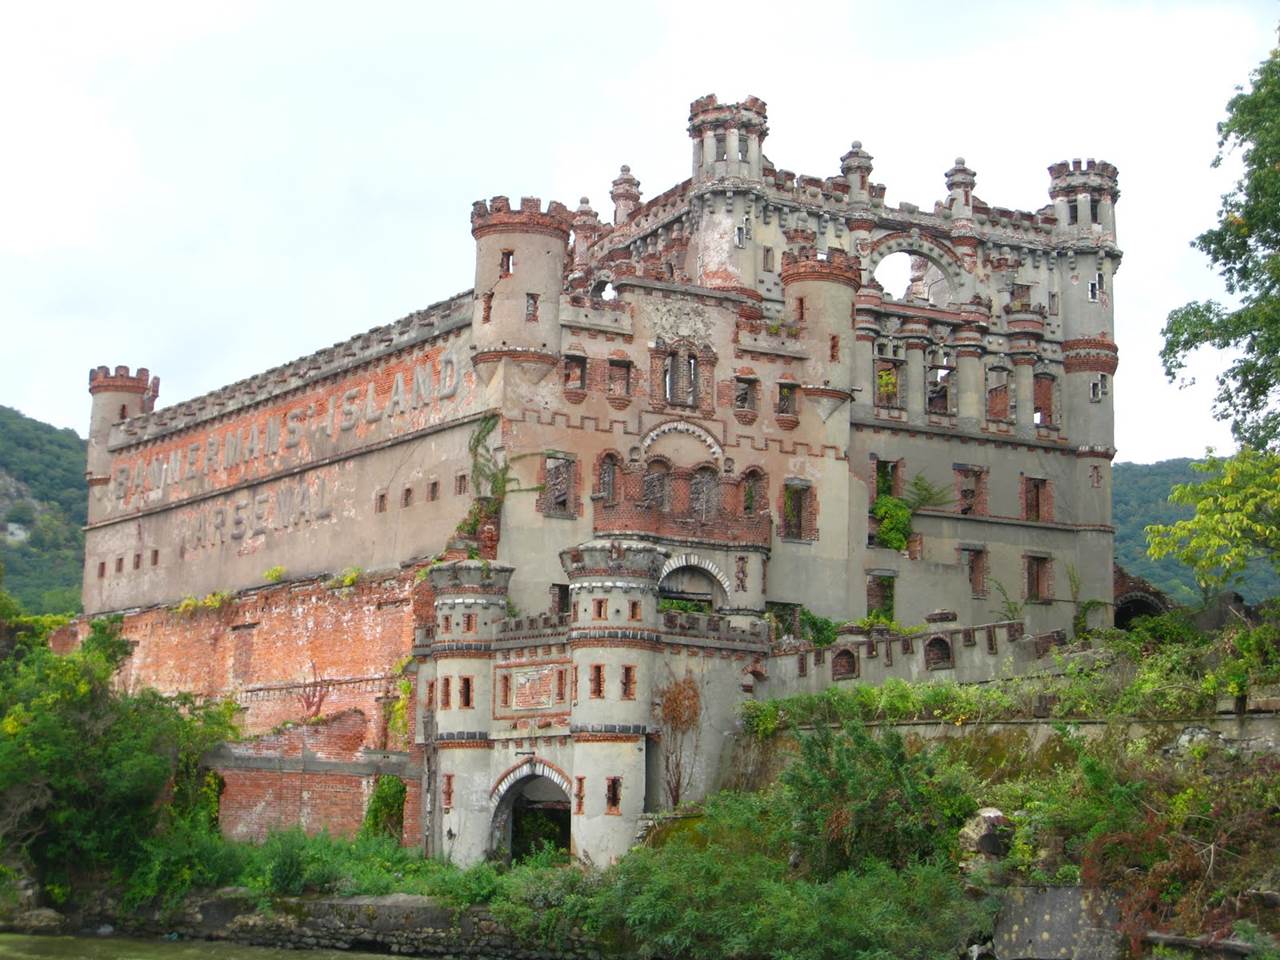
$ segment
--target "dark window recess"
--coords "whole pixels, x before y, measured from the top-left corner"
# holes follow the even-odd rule
[[[133,557],[133,569],[136,570],[140,569],[142,565],[142,556],[140,553],[136,553]]]
[[[795,415],[797,411],[798,388],[795,384],[779,384],[778,393],[777,414]]]
[[[719,504],[719,481],[716,471],[711,468],[699,468],[692,478],[690,488],[691,509],[695,517],[704,522],[709,522],[717,515]]]
[[[1036,521],[1045,519],[1047,480],[1029,477],[1024,479],[1025,495],[1025,519]]]
[[[736,378],[734,389],[734,409],[754,411],[758,408],[758,382],[748,378]]]
[[[895,578],[890,576],[870,575],[867,582],[867,595],[866,606],[868,615],[878,614],[889,621],[894,619],[895,595]]]
[[[429,485],[428,490],[428,501],[434,501],[438,500],[439,494],[439,482],[435,480],[432,480]]]
[[[527,322],[536,322],[538,319],[538,314],[539,294],[527,293],[526,298],[525,318]]]
[[[154,566],[158,565],[159,559],[159,553],[158,549],[153,549],[151,552],[151,565]]]
[[[622,780],[620,777],[608,777],[606,783],[606,812],[612,814],[620,814]]]
[[[744,515],[751,515],[765,508],[766,502],[763,479],[758,473],[753,472],[746,475],[743,480],[742,510]]]
[[[106,574],[106,563],[107,562],[103,561],[98,563],[98,574],[97,574],[99,578],[104,578]]]
[[[977,596],[985,596],[985,585],[986,551],[979,549],[968,549],[964,551],[965,564],[972,595]]]
[[[511,678],[509,674],[505,674],[501,676],[500,685],[500,705],[504,707],[510,706],[511,692]]]
[[[465,474],[458,474],[455,478],[455,495],[466,495],[468,491],[468,476]]]
[[[836,680],[854,677],[858,674],[856,655],[848,649],[837,652],[832,659],[832,678]]]
[[[122,573],[124,569],[124,561],[123,557],[121,557],[116,559],[115,564],[115,573]]]
[[[772,272],[775,270],[774,255],[774,251],[772,247],[766,246],[762,248],[762,270],[765,272]]]
[[[622,699],[634,699],[636,695],[636,667],[631,665],[624,665],[622,668],[621,685],[621,693]]]
[[[460,708],[473,708],[473,682],[471,677],[461,677],[459,687],[459,704]]]
[[[605,503],[613,503],[617,501],[619,466],[617,458],[612,455],[608,455],[600,462],[598,491]]]
[[[554,592],[554,612],[558,614],[564,614],[570,612],[571,607],[570,592],[568,584],[553,584],[552,588]]]
[[[500,256],[500,275],[507,276],[513,273],[515,265],[515,255],[513,250],[502,250]]]
[[[804,536],[805,519],[810,509],[810,503],[811,491],[809,487],[788,484],[784,487],[783,506],[782,531],[783,538],[798,539]]]
[[[924,651],[925,665],[927,669],[938,669],[949,668],[953,666],[951,645],[943,636],[936,636],[931,638],[926,642]]]
[[[545,464],[545,501],[549,512],[565,514],[569,513],[571,479],[572,475],[573,461],[562,457],[547,457]]]
[[[412,487],[407,487],[402,490],[401,503],[402,508],[406,508],[412,506],[414,499],[414,491]]]
[[[1050,560],[1046,557],[1033,557],[1027,557],[1026,564],[1026,600],[1034,602],[1039,602],[1051,599],[1050,594],[1049,582]]]
[[[644,505],[650,509],[661,511],[669,510],[669,470],[665,464],[659,463],[654,463],[649,465],[643,480],[643,491]]]
[[[801,653],[797,655],[797,674],[799,677],[803,677],[807,676],[808,669],[807,654],[805,653]]]
[[[384,513],[387,508],[387,494],[384,492],[379,492],[375,498],[375,513]]]
[[[590,697],[598,699],[604,697],[605,675],[603,665],[596,664],[591,666],[590,671]]]

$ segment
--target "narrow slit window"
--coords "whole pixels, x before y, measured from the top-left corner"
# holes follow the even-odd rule
[[[386,512],[387,506],[387,495],[385,492],[381,492],[376,495],[375,502],[375,513],[382,513]]]
[[[402,508],[411,507],[414,501],[414,491],[412,487],[407,487],[402,490],[401,503]]]
[[[500,258],[500,276],[508,276],[513,273],[515,265],[515,255],[513,250],[508,249],[501,251]]]
[[[612,815],[616,815],[620,814],[622,782],[622,777],[608,777],[606,783],[606,813]]]
[[[443,809],[448,810],[452,809],[454,798],[454,774],[444,774],[442,779],[441,800]]]
[[[536,322],[538,319],[538,314],[539,294],[527,293],[526,298],[525,318],[527,322]]]
[[[637,686],[636,675],[637,668],[633,665],[624,665],[622,668],[621,681],[621,697],[625,700],[630,700],[635,699]]]
[[[604,697],[605,682],[605,669],[603,665],[599,664],[593,664],[590,669],[590,696],[594,699],[599,699]]]
[[[473,696],[473,679],[470,677],[461,677],[459,685],[459,707],[462,709],[470,709],[474,707]]]
[[[502,674],[500,681],[500,705],[504,707],[509,707],[511,702],[511,678],[509,674]]]

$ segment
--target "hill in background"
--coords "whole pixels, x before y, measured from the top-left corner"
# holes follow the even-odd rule
[[[83,553],[83,527],[87,510],[86,443],[71,429],[59,429],[31,418],[11,408],[0,406],[0,561],[4,567],[3,587],[31,614],[79,611]]]
[[[1144,578],[1181,603],[1198,606],[1202,596],[1189,570],[1172,557],[1156,561],[1147,556],[1144,527],[1151,524],[1167,524],[1193,515],[1193,508],[1172,505],[1167,501],[1170,490],[1175,484],[1199,481],[1202,477],[1191,468],[1194,459],[1182,458],[1150,464],[1117,463],[1113,469],[1113,520],[1116,530],[1115,552],[1117,561],[1128,573]],[[1235,587],[1251,604],[1280,594],[1280,579],[1266,564],[1255,564]]]

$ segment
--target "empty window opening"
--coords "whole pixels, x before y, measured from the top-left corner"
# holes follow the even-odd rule
[[[992,366],[986,370],[987,386],[987,406],[986,413],[987,419],[1000,422],[1008,422],[1013,419],[1015,406],[1010,375],[1010,371],[1006,367]]]
[[[638,621],[642,619],[642,605],[640,601],[633,600],[629,602],[629,619],[632,621]]]
[[[448,633],[452,631],[452,617],[448,614],[444,614],[441,619],[441,632]]]
[[[610,396],[626,397],[631,395],[631,365],[629,361],[616,359],[608,361],[608,372],[607,389]]]
[[[617,292],[609,280],[600,280],[595,283],[592,288],[592,298],[609,301],[617,299]]]
[[[592,600],[593,608],[593,619],[598,620],[607,620],[607,600],[603,598],[597,598]]]
[[[837,652],[833,657],[831,665],[832,679],[837,680],[857,677],[858,669],[856,655],[850,650],[846,649]]]
[[[515,265],[515,254],[513,250],[507,249],[500,252],[500,275],[505,277],[513,273]]]
[[[428,500],[433,502],[439,499],[439,483],[437,480],[433,480],[429,483],[428,492]]]
[[[440,709],[446,710],[451,708],[451,678],[445,677],[440,682]]]
[[[715,518],[719,507],[719,481],[717,473],[713,468],[705,467],[696,471],[690,482],[690,506],[694,517],[704,522],[709,522]]]
[[[738,161],[746,161],[748,157],[748,143],[746,135],[739,135],[737,141],[736,152]]]
[[[774,251],[772,247],[766,246],[762,248],[762,270],[765,272],[774,272],[775,268]]]
[[[139,552],[133,555],[133,570],[139,570],[142,565],[142,556]]]
[[[1057,316],[1059,312],[1059,294],[1056,292],[1050,292],[1048,295],[1048,313],[1053,316]]]
[[[442,778],[442,783],[441,800],[443,809],[448,810],[452,809],[454,800],[454,774],[444,774]]]
[[[960,514],[981,516],[987,514],[987,471],[978,467],[964,466],[955,468],[957,495],[957,509]]]
[[[375,513],[382,513],[386,512],[387,506],[387,494],[384,492],[378,492],[375,497]]]
[[[620,814],[622,782],[622,777],[608,777],[606,783],[606,813],[612,815]]]
[[[467,613],[463,615],[463,633],[475,633],[477,626],[477,615],[473,613]]]
[[[414,499],[414,491],[412,487],[407,487],[402,490],[401,503],[402,508],[406,508],[412,506]]]
[[[952,370],[950,354],[938,350],[933,356],[926,380],[926,405],[929,413],[946,415],[952,412],[952,394],[950,389]]]
[[[491,322],[493,297],[493,293],[485,293],[482,299],[482,323],[487,323]]]
[[[577,665],[572,666],[571,683],[572,699],[576,702],[578,698],[579,680],[579,669]]]
[[[1076,197],[1071,197],[1068,201],[1068,224],[1075,225],[1079,223],[1079,209]]]
[[[797,323],[804,323],[806,318],[806,309],[805,298],[801,297],[796,300],[795,316]]]
[[[620,467],[617,458],[610,454],[603,458],[599,469],[598,486],[598,492],[606,504],[611,504],[617,502],[619,474]]]
[[[1108,395],[1109,389],[1108,374],[1098,374],[1096,378],[1090,382],[1090,396],[1089,398],[1091,402],[1101,402],[1104,397]]]
[[[875,463],[875,474],[876,488],[875,492],[877,497],[886,495],[897,496],[900,491],[900,477],[901,473],[900,466],[901,461],[876,458]]]
[[[159,549],[152,549],[150,555],[150,560],[151,566],[157,566],[159,561]]]
[[[605,682],[605,669],[603,665],[599,664],[593,664],[590,668],[589,685],[590,683],[590,697],[594,699],[599,699],[604,697]]]
[[[924,650],[925,665],[927,669],[947,669],[953,666],[951,645],[945,637],[935,635],[926,642]]]
[[[570,591],[567,584],[552,584],[553,598],[553,613],[560,614],[564,614],[570,612],[571,606]]]
[[[1049,520],[1047,500],[1048,481],[1040,478],[1024,477],[1024,519],[1035,521]]]
[[[785,415],[796,415],[798,410],[798,388],[796,384],[786,383],[781,383],[778,387],[777,413]]]
[[[967,548],[962,551],[971,594],[975,597],[982,597],[986,595],[985,581],[987,561],[987,552],[983,549]]]
[[[643,480],[643,495],[644,505],[649,509],[665,512],[670,508],[670,474],[669,467],[661,461],[656,461],[648,464]]]
[[[746,228],[740,225],[735,228],[735,245],[737,248],[741,248],[745,247],[746,233]]]
[[[805,485],[789,483],[784,486],[783,501],[782,536],[789,539],[801,539],[805,536],[807,520],[811,507],[812,489]]]
[[[587,383],[587,362],[585,357],[575,356],[566,356],[564,360],[564,385],[565,389],[585,390]]]
[[[727,160],[727,144],[725,136],[720,135],[715,137],[715,158],[718,162]]]
[[[807,676],[808,668],[807,653],[801,653],[797,655],[796,665],[798,678]]]
[[[509,674],[503,674],[500,679],[500,705],[504,707],[510,707],[511,691],[511,678]]]
[[[526,298],[525,318],[527,322],[536,322],[538,319],[538,312],[539,294],[527,293]]]
[[[118,420],[122,421],[128,419],[128,411],[127,406],[122,404],[119,409]]]
[[[840,358],[840,340],[838,335],[831,335],[829,341],[829,360],[833,362],[839,362]]]
[[[546,509],[548,513],[568,514],[570,506],[570,491],[572,479],[573,461],[563,457],[552,456],[545,459],[545,473],[544,490]]]
[[[104,578],[106,574],[106,561],[101,561],[98,565],[98,572],[97,574],[99,578]]]
[[[895,594],[895,577],[886,575],[874,574],[868,576],[866,606],[868,616],[878,616],[888,620],[894,620]]]
[[[622,667],[621,682],[621,695],[622,699],[627,700],[635,699],[637,687],[637,668],[633,665],[625,665]]]
[[[758,381],[750,378],[740,378],[735,379],[734,394],[734,408],[739,410],[756,411],[758,404]]]
[[[435,692],[436,682],[433,680],[428,682],[426,696],[426,707],[429,709],[434,709],[435,703]]]
[[[1093,224],[1100,224],[1100,200],[1096,198],[1090,198],[1090,222]]]
[[[1093,302],[1099,301],[1101,293],[1105,291],[1104,276],[1101,272],[1095,274],[1094,279],[1089,282],[1088,289],[1088,299]]]
[[[564,702],[566,698],[566,688],[567,684],[566,671],[562,669],[557,671],[556,676],[555,698],[557,702]]]
[[[463,709],[470,709],[474,707],[473,698],[473,679],[470,677],[461,677],[459,684],[459,707]]]
[[[900,388],[902,379],[899,374],[898,364],[892,360],[876,360],[875,365],[875,402],[876,406],[895,408],[901,406]]]
[[[455,478],[455,495],[466,495],[468,492],[468,476],[465,474],[458,474]]]
[[[1031,602],[1042,602],[1051,599],[1050,562],[1049,557],[1029,556],[1026,559],[1026,599]]]
[[[115,562],[115,573],[122,573],[124,569],[124,561],[123,557],[118,557]]]
[[[579,776],[575,778],[575,790],[574,794],[575,810],[575,814],[583,814],[585,805],[585,777]]]
[[[1011,287],[1010,297],[1011,305],[1015,310],[1020,309],[1024,310],[1030,308],[1031,290],[1031,285],[1027,284],[1013,283]]]
[[[763,477],[757,472],[752,471],[745,475],[742,481],[742,511],[744,515],[752,515],[767,508]]]
[[[1049,426],[1055,423],[1054,405],[1056,385],[1056,381],[1052,374],[1035,374],[1033,380],[1033,421],[1036,425]]]

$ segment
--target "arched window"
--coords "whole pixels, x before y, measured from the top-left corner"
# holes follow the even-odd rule
[[[643,491],[644,505],[650,509],[664,512],[669,509],[669,501],[670,473],[669,468],[663,461],[654,461],[647,465],[643,481]]]
[[[598,489],[605,503],[615,503],[617,499],[619,475],[619,464],[617,458],[611,454],[604,457],[600,465]]]
[[[743,515],[749,516],[768,510],[767,495],[765,490],[763,476],[757,471],[752,470],[745,474],[742,481],[742,498],[741,502]]]
[[[687,374],[687,391],[686,402],[692,406],[696,406],[698,402],[698,359],[691,353],[686,356]]]
[[[692,478],[690,495],[691,509],[695,517],[704,522],[709,522],[717,515],[719,504],[719,483],[717,473],[713,468],[704,467],[697,470]]]
[[[832,680],[838,680],[856,677],[858,672],[856,656],[851,650],[845,649],[834,654],[831,662]]]
[[[663,371],[664,383],[664,395],[667,403],[678,403],[677,386],[677,358],[673,355],[669,355],[665,358]]]
[[[700,367],[698,353],[689,345],[683,345],[672,349],[663,359],[663,389],[665,401],[670,404],[685,406],[696,406],[700,400],[699,383],[699,375]]]
[[[926,669],[950,669],[953,665],[951,645],[945,637],[939,635],[931,638],[925,643],[924,654]]]

